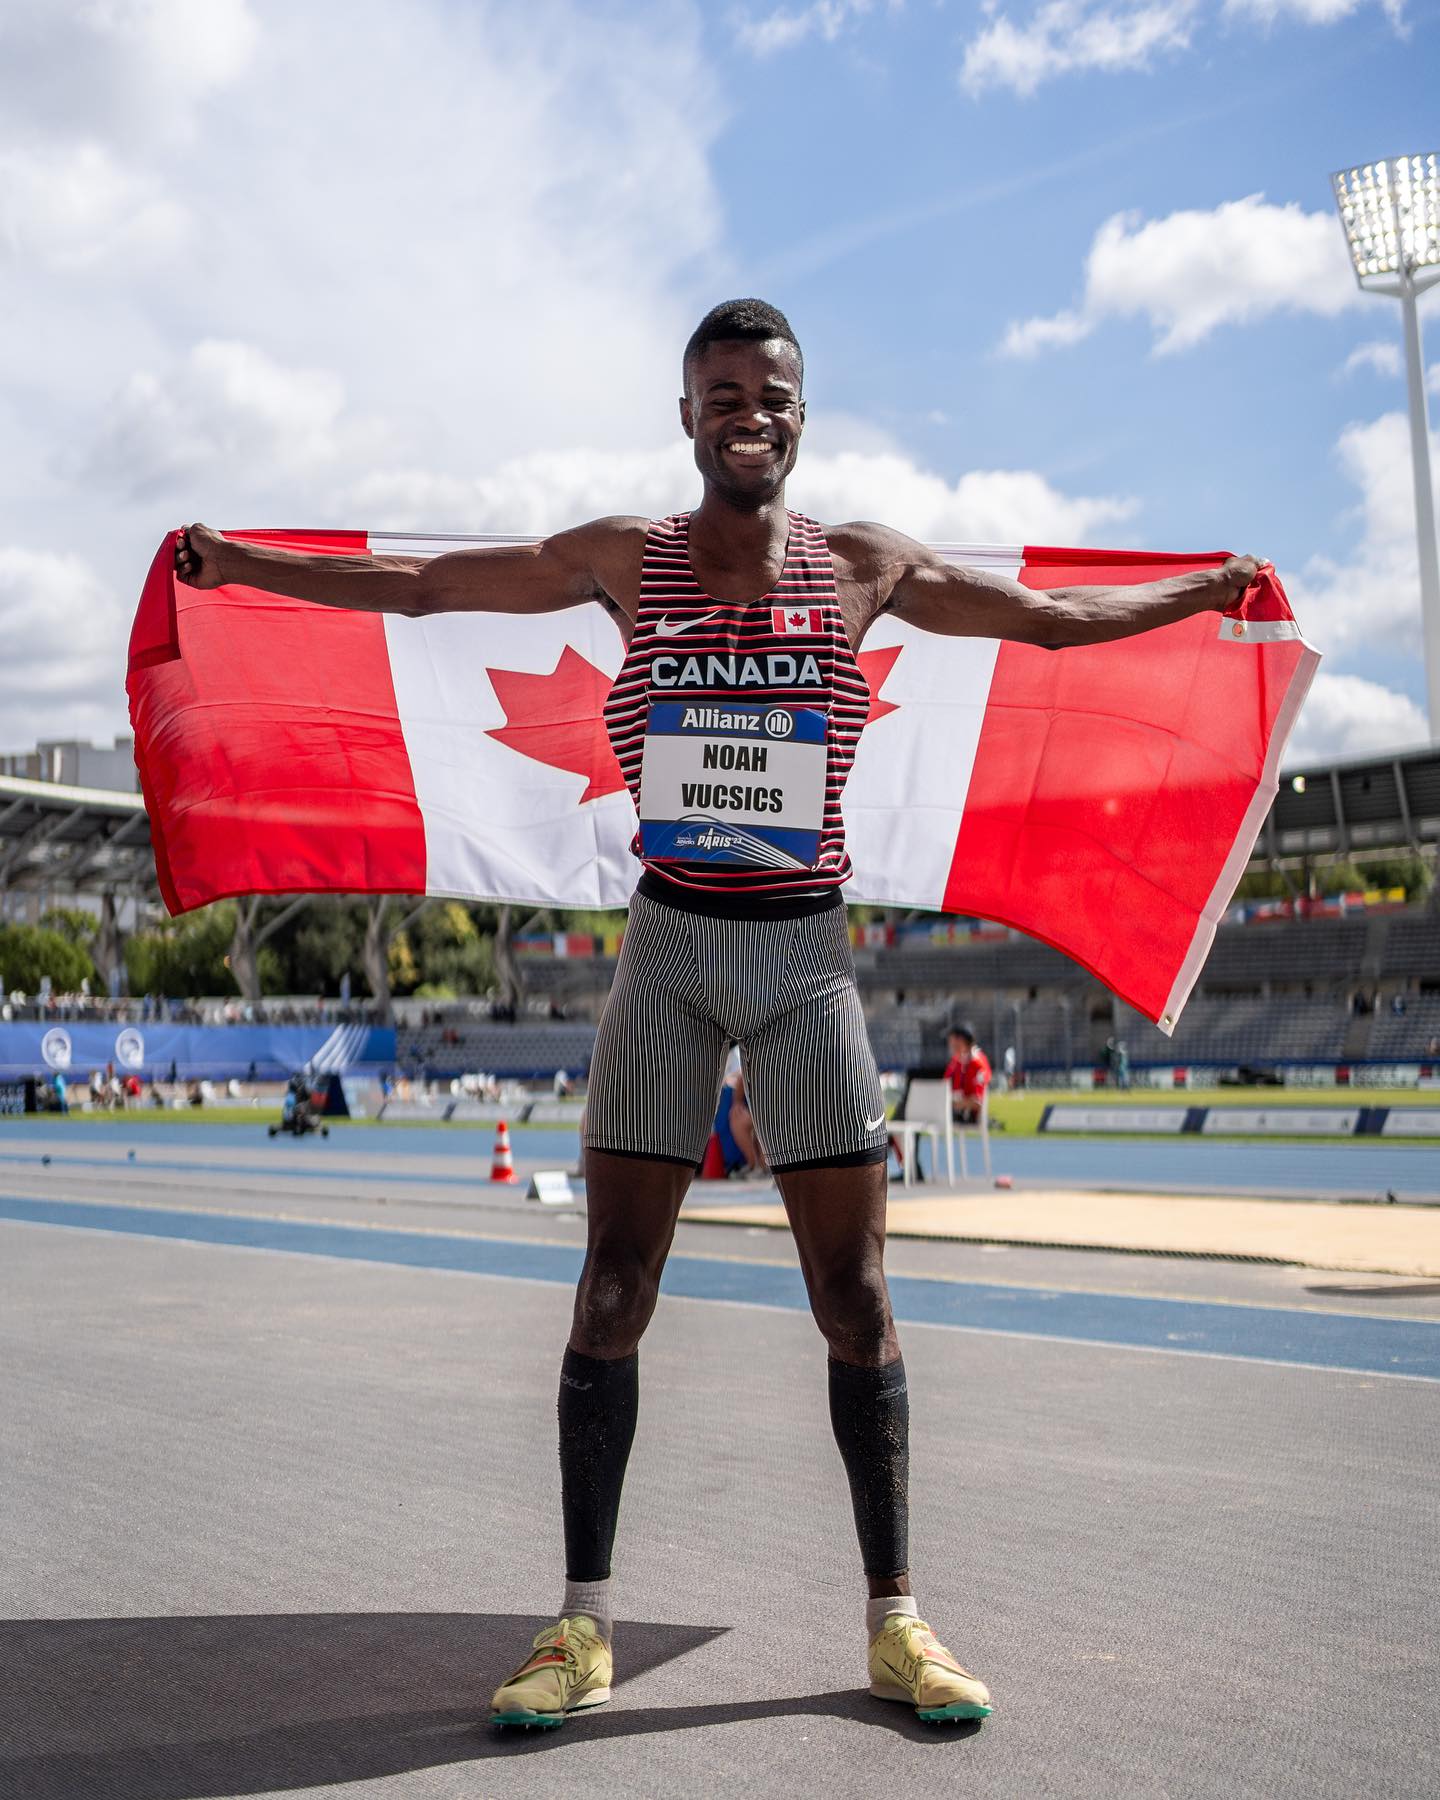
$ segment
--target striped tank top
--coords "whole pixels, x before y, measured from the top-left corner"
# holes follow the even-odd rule
[[[654,521],[647,532],[637,615],[630,647],[604,707],[606,729],[641,821],[631,849],[647,868],[698,899],[832,895],[851,874],[840,802],[871,702],[842,618],[827,540],[819,523],[791,511],[784,567],[772,592],[749,604],[718,600],[699,587],[690,562],[688,513]]]

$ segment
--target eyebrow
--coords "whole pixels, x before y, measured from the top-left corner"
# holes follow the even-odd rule
[[[704,391],[708,394],[726,390],[743,391],[742,383],[732,380],[718,380],[707,385]],[[792,394],[796,391],[790,384],[782,379],[767,379],[762,385],[762,392],[769,390]]]

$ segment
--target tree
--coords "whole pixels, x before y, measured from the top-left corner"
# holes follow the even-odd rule
[[[96,972],[90,956],[59,931],[42,926],[14,924],[0,926],[0,988],[35,995],[47,976],[55,992],[74,993],[81,989],[82,983],[95,980]]]
[[[41,915],[39,922],[41,927],[57,932],[74,946],[92,955],[99,930],[100,921],[97,916],[79,907],[54,906],[48,909]]]
[[[149,931],[134,934],[125,946],[131,992],[193,998],[236,993],[237,987],[228,961],[236,924],[236,902],[226,900],[195,911]],[[260,954],[260,973],[272,981],[279,970],[267,947]]]
[[[491,938],[481,931],[471,909],[460,901],[433,903],[408,922],[392,946],[391,973],[396,985],[412,988],[422,984],[446,988],[457,994],[480,994],[494,985],[496,971]],[[401,981],[398,955],[403,941],[415,980]]]

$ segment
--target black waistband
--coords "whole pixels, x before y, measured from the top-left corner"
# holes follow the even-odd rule
[[[637,885],[635,892],[655,902],[705,916],[739,920],[780,921],[811,917],[842,906],[843,900],[839,886],[832,886],[807,892],[770,895],[692,889],[670,880],[652,868],[645,868]]]

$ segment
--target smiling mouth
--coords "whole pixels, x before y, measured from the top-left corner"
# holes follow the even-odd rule
[[[724,443],[723,448],[727,453],[750,460],[762,460],[767,456],[774,454],[777,447],[768,440],[732,440]]]

